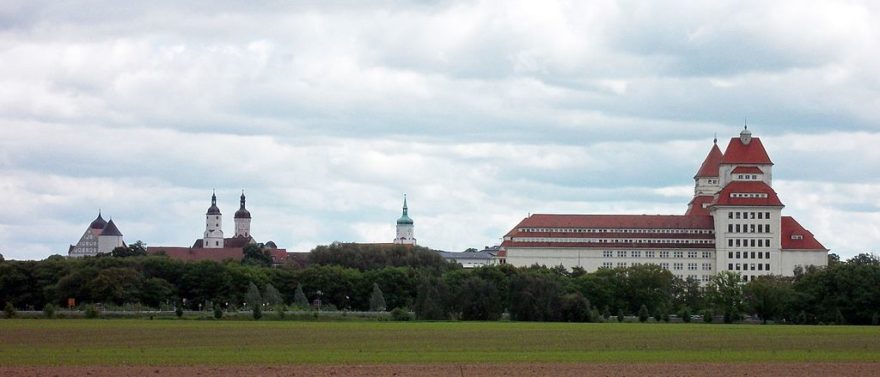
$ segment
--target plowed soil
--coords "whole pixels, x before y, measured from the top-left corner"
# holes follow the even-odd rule
[[[833,376],[880,376],[880,363],[637,363],[631,364],[601,363],[509,363],[505,364],[415,364],[337,365],[298,365],[265,367],[251,366],[236,367],[232,366],[217,367],[201,366],[169,367],[152,367],[138,366],[126,367],[104,366],[74,367],[0,367],[0,376],[43,376],[52,377],[83,376],[103,377],[130,376],[160,376],[164,377],[205,376],[355,376],[413,376],[422,377],[445,376],[471,377],[488,376],[692,376],[774,376],[778,377]]]

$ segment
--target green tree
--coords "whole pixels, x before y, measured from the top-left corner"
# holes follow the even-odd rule
[[[248,307],[253,308],[262,306],[263,302],[259,289],[252,281],[249,285],[247,292],[245,296],[245,301]]]
[[[163,278],[153,277],[143,281],[142,288],[140,292],[140,302],[148,307],[159,308],[163,302],[167,302],[174,299],[176,288]]]
[[[308,300],[303,291],[302,284],[298,284],[296,290],[294,298],[294,304],[301,309],[305,310],[309,308],[309,304]]]
[[[11,302],[7,301],[5,306],[4,309],[5,317],[9,319],[10,318],[14,318],[17,314],[17,312],[14,306]]]
[[[561,320],[567,322],[592,322],[593,316],[590,306],[590,302],[579,292],[575,292],[561,296],[560,301]]]
[[[617,318],[618,322],[623,322],[625,318],[624,312],[623,309],[618,309]]]
[[[431,277],[427,277],[422,280],[417,289],[417,295],[414,306],[416,318],[420,320],[438,320],[449,319],[446,301],[448,293],[448,287],[444,281]]]
[[[220,305],[216,303],[213,306],[213,314],[214,318],[218,320],[222,318],[223,316],[223,311]]]
[[[130,303],[139,302],[143,283],[141,274],[136,269],[113,267],[100,270],[96,276],[87,283],[84,288],[89,292],[89,296],[96,302],[109,302],[119,305],[126,303]]]
[[[178,302],[175,306],[175,314],[178,318],[182,318],[182,317],[184,313],[183,307],[183,303],[182,302]]]
[[[55,306],[50,303],[43,306],[43,313],[46,318],[54,318],[55,314]]]
[[[273,307],[279,305],[283,302],[280,292],[270,283],[266,285],[264,290],[263,301]]]
[[[254,305],[252,311],[252,315],[254,320],[260,320],[262,317],[262,312],[261,305]]]
[[[647,306],[643,305],[641,305],[640,310],[639,308],[638,315],[639,321],[643,323],[647,321],[649,317],[649,312]]]
[[[556,321],[560,319],[559,310],[560,287],[555,277],[533,273],[518,275],[511,279],[511,306],[510,311],[511,319],[519,321]]]
[[[787,304],[788,298],[793,296],[794,292],[792,288],[790,279],[778,276],[769,275],[760,277],[747,283],[743,288],[743,294],[746,308],[759,317],[765,325],[768,320],[779,318],[783,313]]]
[[[265,249],[263,244],[252,243],[245,246],[243,250],[243,258],[241,262],[244,265],[251,265],[265,267],[271,267],[273,262],[272,257],[269,251]]]
[[[462,314],[461,318],[464,320],[498,320],[501,316],[502,311],[501,300],[494,285],[478,277],[472,277],[467,279],[464,283],[458,299],[462,309]]]
[[[382,291],[379,287],[377,283],[373,283],[373,288],[370,299],[370,311],[386,311],[386,304],[384,296]]]
[[[713,312],[710,310],[707,309],[703,311],[703,319],[704,323],[712,323],[713,319]]]
[[[691,322],[691,318],[692,316],[689,308],[685,307],[682,312],[681,315],[682,321],[685,323],[689,323]]]
[[[728,271],[722,271],[712,277],[707,287],[707,295],[711,303],[716,310],[725,313],[725,321],[732,321],[738,319],[743,311],[743,303],[742,280],[739,274]]]
[[[121,246],[114,248],[111,252],[111,257],[129,257],[146,256],[146,244],[139,240],[136,242],[127,246]]]

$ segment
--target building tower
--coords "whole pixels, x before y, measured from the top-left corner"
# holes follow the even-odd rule
[[[206,248],[224,248],[224,238],[222,228],[222,215],[216,204],[216,194],[212,193],[211,207],[207,210],[206,217],[206,227],[203,246]]]
[[[404,195],[404,200],[402,216],[397,220],[396,231],[396,237],[394,241],[395,244],[416,245],[416,240],[414,237],[414,222],[408,215],[408,209],[406,195]]]
[[[98,237],[98,253],[110,253],[117,247],[125,246],[123,239],[123,235],[111,218],[106,224],[106,225]]]
[[[251,236],[250,231],[251,215],[245,206],[246,204],[246,198],[243,189],[240,198],[240,209],[236,211],[234,216],[235,228],[235,237],[244,237],[246,238]]]

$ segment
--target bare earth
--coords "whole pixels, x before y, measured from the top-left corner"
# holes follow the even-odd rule
[[[160,376],[164,377],[203,376],[414,376],[422,377],[447,376],[469,377],[474,376],[774,376],[778,377],[833,376],[880,376],[880,363],[687,363],[679,364],[653,363],[631,364],[561,363],[510,363],[506,364],[405,364],[345,365],[301,365],[256,367],[250,366],[236,366],[211,367],[207,366],[161,367],[132,366],[128,367],[100,366],[72,367],[0,367],[0,376],[48,376],[52,377],[79,376]]]

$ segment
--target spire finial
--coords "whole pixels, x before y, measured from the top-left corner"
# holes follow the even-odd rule
[[[747,117],[744,117],[744,129],[748,130],[747,129]]]
[[[244,192],[244,189],[242,189],[242,193],[240,199],[240,209],[245,209],[245,205],[246,199]]]
[[[717,133],[718,132],[714,133],[713,144],[717,144]]]
[[[404,194],[404,200],[403,211],[403,215],[407,215],[408,213],[407,198],[405,192]]]

